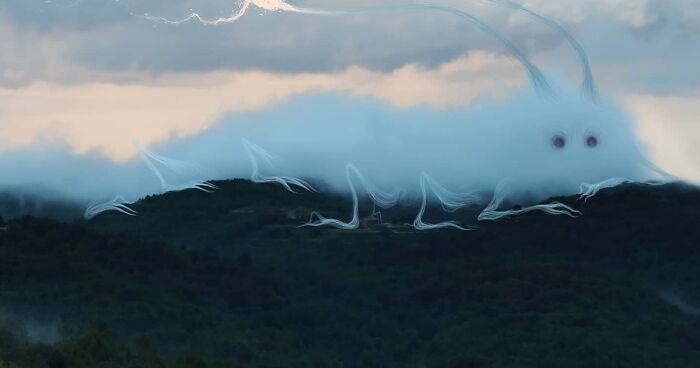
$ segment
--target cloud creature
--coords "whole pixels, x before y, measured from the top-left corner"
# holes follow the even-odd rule
[[[418,4],[387,6],[351,11],[329,11],[296,7],[279,0],[245,1],[242,7],[229,17],[207,19],[196,13],[179,20],[147,16],[148,20],[179,26],[192,21],[214,26],[238,22],[252,5],[266,10],[325,16],[337,16],[415,11],[432,11],[451,14],[475,25],[494,39],[524,66],[537,93],[524,92],[501,101],[487,103],[478,109],[441,112],[439,119],[430,119],[424,110],[386,111],[386,106],[358,105],[351,107],[337,100],[309,99],[310,105],[299,111],[305,100],[297,100],[290,111],[278,111],[276,117],[253,116],[250,121],[264,120],[265,125],[237,120],[230,124],[222,124],[216,136],[211,135],[218,127],[182,143],[177,152],[193,162],[206,162],[211,177],[243,171],[242,159],[247,156],[253,166],[253,179],[260,182],[278,182],[290,190],[292,186],[311,189],[300,177],[311,177],[326,181],[336,190],[350,193],[353,199],[353,217],[347,222],[315,214],[307,226],[333,226],[350,229],[359,226],[359,185],[378,207],[389,207],[397,204],[402,192],[410,200],[421,200],[422,206],[413,226],[422,230],[449,227],[467,229],[453,221],[430,225],[423,221],[429,188],[443,208],[450,211],[472,205],[487,203],[478,220],[490,220],[535,211],[558,215],[577,216],[577,210],[560,203],[539,203],[550,196],[574,194],[585,188],[584,196],[595,195],[596,189],[619,182],[609,178],[623,178],[630,181],[645,181],[668,177],[647,159],[627,117],[616,104],[603,99],[584,99],[579,92],[563,83],[557,86],[555,98],[542,98],[542,92],[549,93],[551,83],[518,47],[484,22],[469,13],[445,6]],[[183,168],[188,165],[141,147],[140,151],[146,166],[160,183],[160,192],[191,189],[212,190],[216,188]],[[573,46],[584,73],[583,92],[595,98],[595,85],[586,54],[578,42],[560,25],[511,1],[495,1],[531,16],[561,34]],[[261,176],[257,159],[267,161],[271,156],[261,146],[285,158],[287,165],[275,176]],[[126,201],[119,197],[85,213],[92,214],[104,208],[130,213]],[[242,148],[246,153],[236,158],[219,150],[244,137]],[[157,164],[187,178],[183,184],[170,184]],[[516,203],[525,204],[524,208],[508,209]],[[393,192],[381,192],[379,188],[394,188]],[[482,193],[490,193],[490,203]],[[360,115],[374,113],[371,118]],[[344,167],[344,175],[337,170]]]

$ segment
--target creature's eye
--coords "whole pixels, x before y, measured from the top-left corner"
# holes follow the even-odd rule
[[[552,146],[556,149],[563,149],[566,145],[566,137],[563,135],[556,135],[552,137],[552,142],[551,140]]]
[[[588,135],[585,140],[585,143],[586,147],[591,148],[596,148],[599,144],[599,139],[594,135]]]

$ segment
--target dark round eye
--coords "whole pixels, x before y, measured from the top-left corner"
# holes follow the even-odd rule
[[[590,148],[594,148],[598,146],[599,145],[599,141],[597,137],[592,135],[591,135],[587,137],[585,141],[586,146]]]
[[[563,149],[566,145],[566,138],[562,135],[555,135],[552,139],[552,144],[554,148],[559,149]]]

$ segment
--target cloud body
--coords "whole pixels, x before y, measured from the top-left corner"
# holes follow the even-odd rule
[[[355,164],[373,182],[385,188],[402,188],[415,198],[421,172],[425,171],[448,188],[469,191],[490,191],[505,178],[514,182],[517,198],[543,199],[552,195],[575,194],[583,182],[594,183],[612,177],[623,177],[640,180],[657,177],[646,164],[644,153],[625,114],[609,103],[592,104],[575,92],[568,92],[556,102],[539,98],[531,92],[523,92],[503,100],[497,99],[486,102],[479,109],[453,108],[438,110],[427,107],[396,109],[385,103],[334,94],[305,95],[262,111],[232,114],[208,129],[184,139],[175,139],[154,148],[172,158],[185,158],[202,169],[171,176],[173,185],[193,180],[247,177],[250,173],[250,163],[240,142],[244,137],[285,159],[268,174],[315,178],[324,181],[339,191],[346,191],[343,168],[349,163]],[[116,193],[134,198],[158,192],[158,180],[136,159],[117,164],[96,153],[76,154],[56,143],[47,142],[32,149],[14,151],[0,159],[0,171],[11,174],[4,178],[2,184],[13,185],[28,183],[77,200],[113,197]],[[554,140],[557,136],[565,140],[564,147],[557,147]],[[164,176],[178,174],[164,170]],[[595,138],[593,147],[588,141]]]

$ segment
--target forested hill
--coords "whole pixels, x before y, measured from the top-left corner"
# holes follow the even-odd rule
[[[3,188],[0,192],[0,217],[7,219],[19,218],[25,216],[48,218],[64,221],[72,221],[82,216],[83,210],[80,206],[73,202],[60,199],[56,196],[50,195],[39,195],[34,191],[28,191],[15,188]]]
[[[348,199],[320,193],[291,194],[274,185],[258,185],[243,181],[216,182],[221,189],[215,193],[183,192],[150,197],[134,205],[139,217],[105,214],[93,220],[64,223],[27,217],[0,224],[0,367],[514,367],[687,367],[700,365],[700,190],[679,184],[656,187],[632,185],[606,190],[586,203],[570,198],[557,199],[580,209],[585,215],[576,219],[534,213],[502,221],[479,223],[477,231],[415,231],[403,224],[412,222],[417,209],[409,204],[383,213],[385,222],[396,224],[390,227],[367,220],[358,231],[298,228],[315,209],[330,217],[349,218],[351,205]],[[449,216],[466,224],[476,224],[474,213],[465,210]],[[426,221],[448,219],[433,207],[426,216]],[[373,207],[363,202],[361,212],[368,216]]]
[[[681,252],[694,251],[698,240],[697,232],[700,219],[700,189],[680,183],[656,187],[638,184],[631,184],[604,190],[588,201],[580,201],[577,197],[553,198],[583,212],[581,217],[574,219],[563,216],[551,216],[536,212],[495,222],[480,222],[476,220],[479,208],[462,210],[448,215],[437,206],[428,209],[424,218],[427,223],[454,219],[463,225],[477,226],[479,230],[464,232],[456,231],[420,232],[410,227],[418,210],[417,203],[408,202],[390,210],[382,210],[380,224],[369,199],[360,204],[361,229],[349,232],[328,228],[315,229],[298,227],[308,221],[311,213],[317,211],[328,217],[349,221],[352,214],[351,198],[332,194],[301,192],[295,195],[274,184],[256,184],[241,180],[214,182],[220,189],[213,193],[190,191],[148,197],[132,207],[139,213],[139,217],[130,217],[117,213],[107,213],[81,225],[99,232],[120,234],[131,239],[160,242],[192,249],[214,249],[225,252],[254,244],[274,242],[295,245],[321,241],[327,237],[336,238],[343,242],[351,242],[359,238],[408,245],[413,244],[446,242],[445,246],[457,244],[467,250],[477,247],[547,248],[553,251],[575,253],[585,256],[635,253],[647,249]]]

